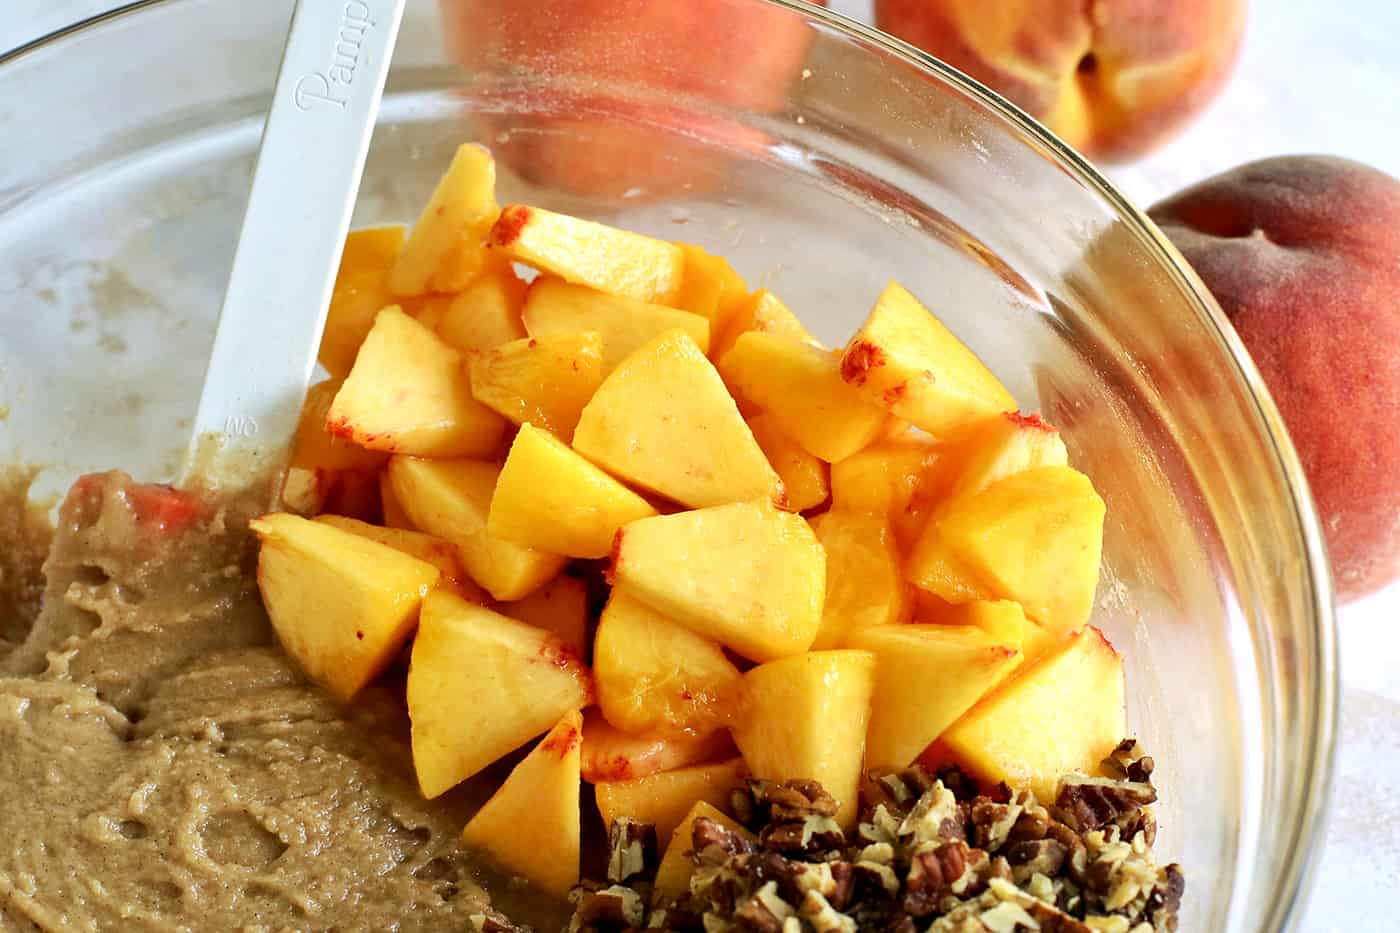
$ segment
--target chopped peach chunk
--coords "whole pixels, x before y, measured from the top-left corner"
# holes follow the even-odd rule
[[[710,325],[703,317],[686,311],[609,294],[552,279],[541,279],[534,282],[527,293],[522,314],[523,324],[532,337],[591,331],[598,333],[602,341],[602,369],[605,376],[638,349],[671,330],[680,329],[687,333],[703,352],[709,345],[711,337]]]
[[[530,206],[514,204],[504,208],[490,233],[491,247],[511,259],[557,276],[569,282],[647,302],[669,303],[679,296],[684,278],[685,263],[683,251],[674,244],[610,226]]]
[[[487,260],[484,239],[499,213],[495,195],[495,167],[491,155],[483,147],[468,143],[460,146],[408,236],[389,275],[389,286],[397,296],[415,296],[430,292],[457,292],[481,271]]]

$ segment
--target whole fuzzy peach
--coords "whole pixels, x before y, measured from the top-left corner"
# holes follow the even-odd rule
[[[1347,601],[1379,588],[1400,572],[1400,181],[1368,166],[1338,158],[1298,155],[1253,162],[1206,180],[1162,202],[1149,212],[1204,280],[1244,341],[1278,404],[1308,476],[1326,536],[1339,597]]]
[[[995,89],[1042,122],[1072,146],[1094,158],[1121,160],[1144,154],[1169,139],[1214,98],[1225,83],[1237,56],[1246,23],[1246,0],[876,0],[876,20],[879,27],[923,49]]]
[[[468,70],[520,75],[524,80],[519,94],[507,89],[502,109],[516,113],[482,113],[475,118],[497,157],[526,179],[584,196],[618,196],[627,191],[654,194],[704,187],[707,178],[723,178],[728,151],[763,146],[767,140],[751,128],[725,116],[727,109],[768,113],[783,107],[810,48],[811,32],[792,14],[779,8],[741,0],[439,0],[449,53]],[[684,142],[692,135],[719,145],[703,150]],[[629,96],[628,87],[645,88],[645,100]]]

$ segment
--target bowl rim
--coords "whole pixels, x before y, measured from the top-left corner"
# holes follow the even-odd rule
[[[916,70],[926,72],[1000,118],[1034,144],[1063,171],[1105,203],[1187,296],[1190,304],[1228,352],[1235,375],[1245,387],[1254,415],[1262,423],[1276,464],[1285,477],[1307,564],[1305,578],[1314,621],[1310,647],[1320,672],[1312,692],[1300,707],[1307,716],[1307,766],[1300,791],[1301,811],[1281,849],[1284,854],[1260,929],[1293,930],[1300,922],[1316,878],[1334,781],[1339,709],[1340,674],[1333,585],[1320,522],[1300,460],[1269,390],[1243,343],[1203,281],[1157,225],[1086,158],[1042,124],[991,88],[926,52],[872,26],[804,0],[756,0],[818,22],[837,33],[888,54]],[[46,33],[7,51],[0,49],[0,66],[117,19],[180,0],[133,0]]]

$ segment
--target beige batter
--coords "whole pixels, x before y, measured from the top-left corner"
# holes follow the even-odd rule
[[[42,610],[32,619],[34,571],[48,538],[16,498],[0,504],[7,524],[0,532],[0,638],[29,630],[0,667],[0,929],[243,930],[470,930],[489,907],[456,843],[465,805],[423,803],[410,775],[403,710],[391,690],[372,691],[347,711],[299,679],[277,647],[250,580],[250,555],[238,516],[209,510],[190,526],[145,515],[133,503],[131,479],[115,473],[84,479],[67,497],[46,563]],[[10,482],[11,496],[23,493],[23,481]]]

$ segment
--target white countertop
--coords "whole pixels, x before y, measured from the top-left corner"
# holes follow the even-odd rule
[[[1238,72],[1218,102],[1179,139],[1145,161],[1108,173],[1131,196],[1144,206],[1196,180],[1248,160],[1270,155],[1310,152],[1336,154],[1358,159],[1400,177],[1400,0],[1254,0],[1249,34]],[[1343,698],[1340,751],[1330,831],[1317,885],[1303,928],[1310,932],[1400,930],[1400,674],[1400,585],[1344,609],[1340,615]],[[113,0],[0,0],[0,51],[117,4]],[[830,0],[832,9],[868,20],[870,0]]]

